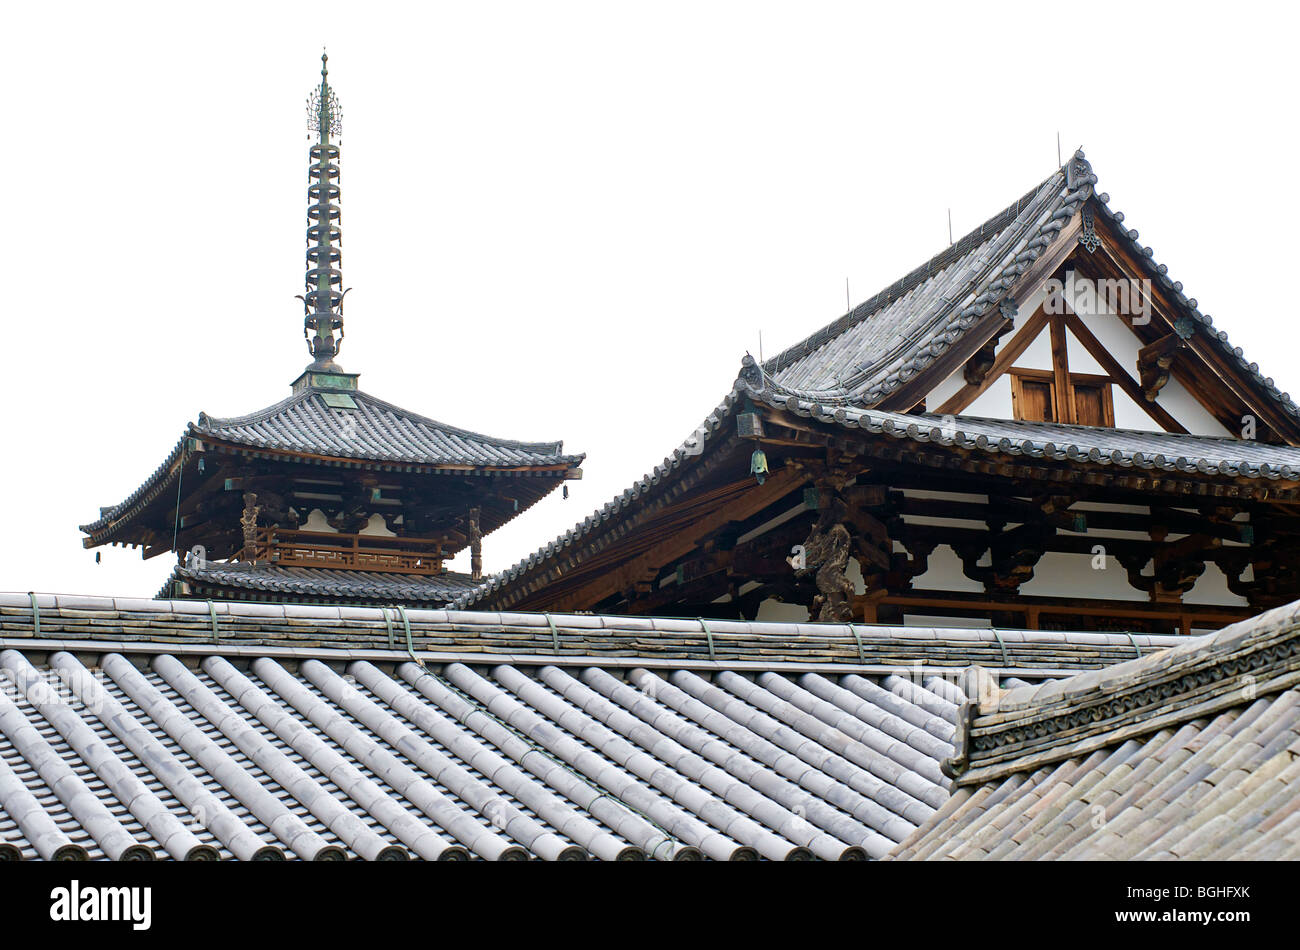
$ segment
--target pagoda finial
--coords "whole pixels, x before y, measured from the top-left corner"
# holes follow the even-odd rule
[[[310,150],[306,280],[304,334],[314,361],[311,368],[338,370],[332,359],[339,353],[343,336],[341,254],[340,210],[336,203],[340,195],[338,159],[339,147],[330,140],[341,135],[341,110],[334,92],[328,81],[327,54],[322,52],[321,82],[308,101],[308,129],[318,135]]]

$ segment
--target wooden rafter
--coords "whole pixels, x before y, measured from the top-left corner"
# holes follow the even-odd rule
[[[1116,383],[1136,403],[1158,424],[1167,431],[1188,434],[1188,430],[1160,405],[1145,398],[1141,387],[1097,338],[1087,328],[1075,313],[1067,312],[1064,316],[1065,324]]]

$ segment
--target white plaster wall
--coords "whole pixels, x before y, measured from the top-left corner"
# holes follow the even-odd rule
[[[1126,571],[1112,555],[1104,556],[1105,568],[1098,570],[1093,568],[1093,555],[1050,552],[1043,555],[1036,565],[1033,578],[1020,588],[1021,594],[1057,597],[1084,597],[1128,601],[1148,601],[1148,594],[1130,587]],[[1104,546],[1104,538],[1095,542]]]
[[[323,511],[317,508],[312,510],[309,514],[306,522],[300,525],[300,530],[317,532],[338,533],[336,529],[329,524]]]
[[[948,544],[941,544],[935,548],[928,561],[926,573],[913,580],[913,588],[927,590],[958,591],[983,593],[983,585],[972,580],[963,573],[960,559]]]
[[[1155,401],[1193,434],[1237,437],[1239,433],[1228,432],[1177,379],[1171,377]],[[1084,324],[1126,370],[1137,380],[1137,358],[1140,342],[1123,317],[1117,316],[1103,305],[1098,315],[1080,317]],[[1161,427],[1117,386],[1112,386],[1117,427],[1148,431],[1161,431]],[[1101,374],[1105,372],[1083,345],[1072,334],[1068,334],[1067,351],[1071,371]]]
[[[397,537],[396,533],[389,530],[382,515],[376,513],[371,515],[366,525],[360,530],[359,534],[363,535],[387,537]]]
[[[1194,587],[1182,598],[1185,603],[1227,606],[1249,606],[1246,598],[1234,594],[1227,588],[1227,578],[1217,564],[1207,563],[1205,571],[1197,581]]]

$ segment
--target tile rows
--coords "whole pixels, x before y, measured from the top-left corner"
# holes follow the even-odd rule
[[[948,800],[951,788],[938,763],[949,754],[960,693],[951,683],[913,671],[882,676],[627,670],[574,666],[429,667],[261,658],[235,663],[221,656],[128,658],[115,652],[80,659],[67,652],[29,655],[12,649],[0,652],[0,858],[52,859],[555,860],[855,860],[884,857]]]
[[[1090,754],[959,790],[893,856],[899,859],[1212,860],[1294,860],[1300,857],[1300,691],[1292,689],[1246,702],[1225,711],[1102,748]]]

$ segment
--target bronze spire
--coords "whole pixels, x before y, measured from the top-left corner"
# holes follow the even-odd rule
[[[339,353],[343,336],[341,254],[340,210],[336,203],[340,196],[338,159],[339,147],[330,140],[341,135],[341,113],[335,93],[328,81],[327,55],[322,53],[321,82],[308,101],[308,128],[319,135],[310,150],[306,283],[304,333],[314,362],[309,369],[339,371],[332,359]]]

